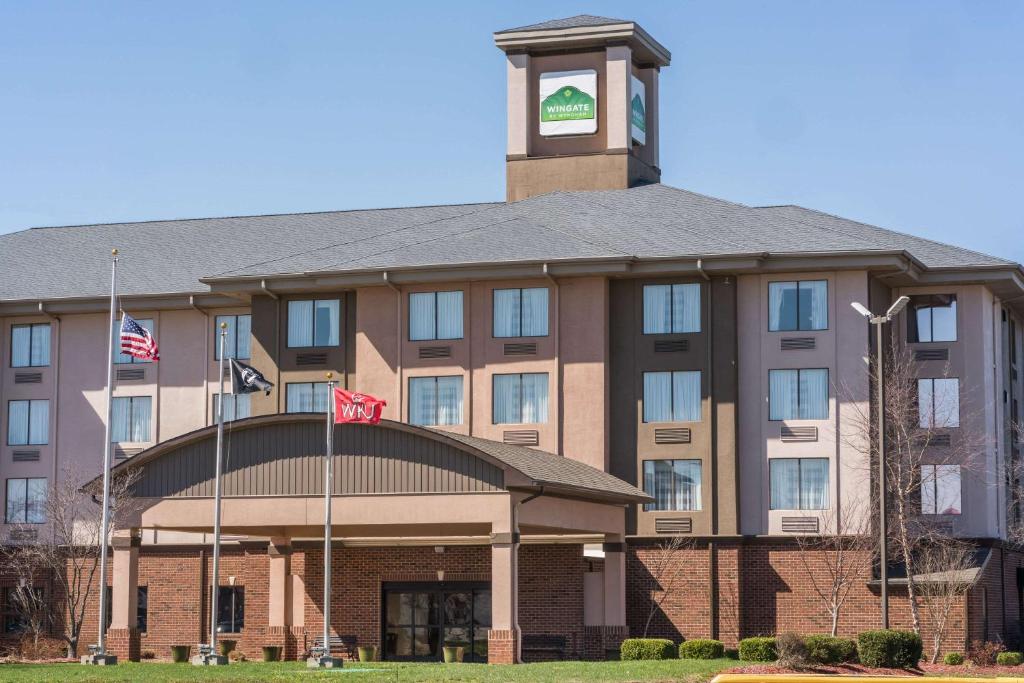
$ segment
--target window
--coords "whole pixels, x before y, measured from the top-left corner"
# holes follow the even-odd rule
[[[540,337],[548,335],[548,288],[526,288],[524,289],[493,289],[493,337]]]
[[[33,324],[11,325],[11,367],[35,367],[48,366],[50,362],[50,323],[45,323]]]
[[[3,634],[16,634],[24,632],[29,626],[26,616],[27,612],[35,612],[36,609],[45,608],[43,587],[35,587],[31,590],[34,596],[29,596],[27,590],[21,594],[19,587],[4,587],[2,594],[3,601],[0,605],[0,615],[2,615]],[[19,604],[22,599],[28,604]]]
[[[655,502],[646,504],[643,508],[647,511],[696,511],[702,509],[701,494],[701,462],[697,460],[645,460],[644,465],[644,491],[655,498]]]
[[[769,460],[770,494],[770,509],[775,510],[818,510],[827,509],[829,504],[828,480],[829,464],[827,458],[774,458]]]
[[[954,428],[959,426],[959,380],[955,378],[918,379],[918,403],[921,428]]]
[[[140,632],[145,633],[148,629],[148,586],[137,586],[137,593],[136,625]],[[106,625],[108,629],[112,622],[113,603],[112,602],[112,590],[109,588],[104,592],[103,597],[106,607]]]
[[[643,287],[643,334],[684,333],[699,332],[701,328],[700,284],[647,285]]]
[[[797,370],[769,370],[769,420],[810,419],[827,419],[829,414],[829,378],[827,369],[801,369]]]
[[[923,515],[961,515],[961,469],[959,465],[941,464],[921,464],[921,510]]]
[[[339,346],[340,315],[340,300],[308,300],[288,302],[288,348]]]
[[[957,340],[957,330],[956,295],[952,294],[944,295],[919,295],[911,296],[909,306],[910,314],[907,319],[908,339],[909,343],[926,342],[951,342]]]
[[[290,383],[286,385],[286,412],[290,413],[309,412],[319,412],[326,413],[329,405],[329,387],[327,382],[318,382],[316,383]]]
[[[234,420],[246,418],[251,416],[251,394],[227,394],[224,406],[224,421],[227,422]],[[218,404],[219,394],[212,395],[212,406],[211,419],[213,424],[217,424],[218,414]]]
[[[525,374],[497,374],[493,376],[493,404],[492,415],[494,424],[525,424],[546,423],[548,419],[548,373],[527,373]]]
[[[126,442],[148,442],[150,438],[151,414],[151,397],[114,397],[113,402],[113,413],[111,441],[115,443]]]
[[[150,363],[151,361],[142,359],[120,352],[120,335],[121,321],[116,319],[113,331],[114,345],[114,352],[113,356],[115,364],[133,364]],[[143,328],[152,334],[154,330],[154,323],[152,319],[136,319],[136,322]]]
[[[409,378],[409,423],[416,425],[450,425],[463,424],[463,376],[443,376],[441,377],[427,377]]]
[[[411,293],[409,297],[409,340],[414,341],[463,339],[463,291],[441,292]]]
[[[674,372],[643,372],[643,422],[695,422],[701,420],[701,371],[676,371]]]
[[[241,315],[219,315],[215,317],[214,356],[215,360],[220,360],[220,323],[226,323],[225,351],[227,358],[246,359],[251,358],[251,315],[245,314]]]
[[[769,331],[811,331],[828,329],[828,289],[826,280],[807,281],[770,282],[768,298],[769,312]]]
[[[222,587],[218,591],[218,614],[217,629],[218,633],[240,633],[244,627],[244,587],[236,586]]]
[[[45,505],[47,493],[47,480],[43,478],[19,478],[6,480],[6,490],[5,523],[12,524],[40,524],[45,523]]]
[[[13,400],[8,402],[8,445],[16,446],[31,445],[43,445],[48,443],[49,423],[49,400]]]

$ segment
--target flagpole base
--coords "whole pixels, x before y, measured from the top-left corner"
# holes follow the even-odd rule
[[[116,655],[107,653],[93,653],[81,656],[81,665],[110,666],[117,665],[118,659]]]
[[[192,657],[191,664],[195,666],[223,666],[228,665],[229,661],[228,656],[210,653],[208,654],[199,654]]]
[[[307,659],[307,668],[326,668],[330,669],[343,667],[343,661],[341,658],[329,656],[322,656],[318,657],[311,657]]]

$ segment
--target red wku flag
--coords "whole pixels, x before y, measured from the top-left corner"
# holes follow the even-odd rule
[[[387,405],[386,401],[368,395],[337,388],[334,390],[335,412],[335,423],[358,423],[377,424],[381,420],[382,410]]]

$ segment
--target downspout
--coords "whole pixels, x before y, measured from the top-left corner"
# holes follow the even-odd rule
[[[281,367],[280,344],[282,331],[281,328],[281,301],[279,295],[272,291],[267,285],[267,281],[264,279],[260,281],[260,289],[275,301],[276,308],[275,315],[274,346],[274,358],[276,381],[276,385],[279,389],[276,393],[276,413],[283,413],[282,408],[281,401],[286,392],[282,391],[281,378]]]
[[[404,339],[402,325],[402,294],[401,289],[390,280],[388,270],[382,273],[384,283],[396,293],[396,334],[397,356],[396,365],[397,387],[397,399],[398,421],[402,423],[404,414],[403,403],[404,396],[403,387],[403,355]]]
[[[555,380],[557,385],[553,393],[558,399],[558,413],[556,423],[557,434],[556,439],[556,453],[565,456],[563,439],[564,431],[563,421],[564,417],[564,403],[562,391],[563,381],[563,366],[560,345],[560,286],[551,274],[548,263],[543,263],[542,272],[545,278],[551,283],[554,290],[553,313],[554,320],[553,339],[556,367]]]
[[[203,356],[204,394],[204,424],[209,425],[211,416],[210,413],[212,409],[209,397],[209,364],[210,360],[208,355],[209,351],[209,313],[207,309],[199,306],[195,303],[195,297],[190,294],[189,299],[190,307],[202,314],[205,318],[204,327],[204,345]],[[218,401],[221,400],[218,396]]]
[[[513,558],[516,580],[512,587],[515,610],[513,617],[513,631],[517,633],[516,644],[515,663],[522,663],[522,633],[519,627],[519,584],[518,580],[519,574],[519,568],[518,555],[520,543],[519,520],[519,507],[544,495],[544,487],[542,484],[537,492],[512,505],[512,530]]]
[[[713,386],[713,315],[711,277],[703,270],[703,259],[698,259],[696,265],[698,273],[707,283],[706,310],[707,328],[705,332],[705,362],[707,378],[710,432],[710,445],[709,462],[712,487],[709,487],[713,503],[711,507],[711,537],[708,542],[708,566],[709,632],[712,638],[718,638],[717,581],[717,560],[714,536],[718,531],[718,511],[719,503],[717,473],[717,425]]]
[[[54,322],[54,333],[51,345],[51,357],[53,361],[53,375],[52,398],[50,415],[51,419],[52,444],[51,448],[52,456],[52,472],[51,485],[55,492],[58,481],[58,444],[59,398],[61,322],[61,318],[45,310],[44,304],[41,300],[38,304],[39,313]]]

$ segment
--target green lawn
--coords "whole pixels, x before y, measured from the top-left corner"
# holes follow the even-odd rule
[[[510,666],[470,664],[347,664],[345,668],[333,671],[310,671],[300,662],[276,663],[234,663],[222,668],[201,668],[186,664],[148,663],[127,663],[106,669],[75,664],[0,664],[0,681],[14,683],[33,681],[57,681],[64,683],[123,681],[158,683],[169,681],[280,681],[329,679],[362,682],[493,681],[549,682],[598,681],[677,681],[694,682],[707,681],[721,670],[738,664],[730,659],[708,661],[680,660],[633,662],[557,662]]]

